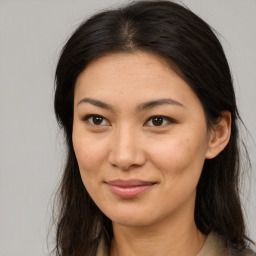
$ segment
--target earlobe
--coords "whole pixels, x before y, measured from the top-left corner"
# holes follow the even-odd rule
[[[211,129],[210,140],[209,138],[208,148],[206,154],[206,159],[211,159],[215,157],[225,148],[229,141],[231,132],[231,113],[228,111],[223,111],[218,121]]]

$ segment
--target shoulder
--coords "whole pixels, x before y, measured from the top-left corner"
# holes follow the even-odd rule
[[[233,251],[233,253],[231,253],[231,256],[256,256],[256,251],[253,245],[254,244],[250,244],[245,250],[241,251]]]
[[[218,235],[218,234],[211,232],[213,233],[210,233],[203,247],[197,256],[256,256],[256,254],[253,250],[249,249],[243,250],[242,252],[238,252],[231,249],[232,248],[227,248],[224,241],[221,236]]]
[[[201,250],[198,254],[197,256],[224,256],[228,255],[227,252],[227,250],[222,239],[216,233],[212,232],[208,235],[208,236]]]
[[[256,254],[253,250],[249,249],[247,249],[241,252],[236,253],[232,253],[231,256],[256,256]]]
[[[256,256],[256,252],[251,249],[247,249],[245,250],[243,255],[246,256]]]

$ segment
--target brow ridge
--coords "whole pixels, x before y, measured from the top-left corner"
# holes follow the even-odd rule
[[[152,108],[157,106],[166,105],[166,104],[179,106],[184,107],[181,103],[173,99],[169,98],[162,98],[164,99],[160,99],[154,100],[140,104],[136,109],[136,111],[141,111]]]
[[[173,99],[169,98],[162,98],[164,99],[159,99],[146,102],[141,104],[136,107],[136,111],[139,112],[149,109],[159,106],[168,104],[170,105],[174,105],[184,107],[181,103]],[[83,98],[76,104],[79,105],[83,103],[89,103],[93,105],[101,108],[106,109],[112,112],[114,112],[114,107],[109,104],[106,103],[96,99],[88,98]]]
[[[109,110],[113,112],[113,107],[110,105],[99,100],[90,98],[84,98],[80,100],[77,104],[77,106],[83,103],[89,103],[95,106],[105,109]]]

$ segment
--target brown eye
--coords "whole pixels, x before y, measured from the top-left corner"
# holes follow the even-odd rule
[[[173,123],[176,122],[172,119],[168,117],[164,116],[155,116],[151,117],[149,120],[148,118],[147,125],[151,126],[155,126],[155,127],[159,126],[163,126],[169,124],[169,123]]]
[[[92,123],[95,125],[100,125],[103,121],[104,118],[100,116],[94,116],[90,119],[92,119]]]
[[[163,118],[161,117],[156,117],[152,118],[152,124],[155,126],[161,126],[163,123]]]
[[[103,116],[97,115],[89,115],[83,118],[83,120],[87,122],[91,125],[98,126],[102,126],[109,125],[109,123]]]

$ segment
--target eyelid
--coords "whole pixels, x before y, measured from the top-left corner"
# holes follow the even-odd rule
[[[146,124],[154,118],[158,117],[163,119],[163,120],[168,122],[170,124],[177,123],[175,120],[167,116],[159,115],[153,115],[155,116],[151,116],[150,119],[149,117],[145,123]],[[163,124],[165,125],[158,125],[160,126],[153,125],[149,125],[147,126],[154,127],[162,127],[168,124]]]
[[[104,126],[110,126],[110,124],[108,120],[104,117],[102,115],[94,114],[89,114],[85,116],[82,118],[82,121],[88,122],[89,124],[96,127],[99,126],[97,127]],[[108,123],[106,124],[101,124],[97,125],[90,122],[89,119],[93,117],[99,117],[106,121]]]
[[[153,127],[162,127],[166,125],[176,123],[176,121],[174,119],[167,116],[161,115],[154,115],[147,119],[148,120],[144,123],[148,126]],[[110,126],[110,124],[108,120],[104,117],[102,115],[96,114],[88,114],[82,118],[82,121],[90,123],[89,124],[89,125],[97,127],[106,126]],[[150,120],[151,122],[153,118],[162,118],[165,123],[158,126],[156,125],[148,125],[148,123]],[[104,124],[101,124],[103,123],[96,125],[98,124],[94,124],[88,120],[91,118],[93,118],[94,117],[99,117],[103,119]]]

